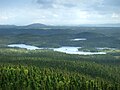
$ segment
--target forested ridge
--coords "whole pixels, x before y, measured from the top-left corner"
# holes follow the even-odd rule
[[[30,29],[12,28],[4,29],[0,28],[0,47],[8,47],[5,45],[14,44],[12,43],[21,44],[19,43],[24,44],[31,45],[41,47],[53,47],[70,46],[85,47],[89,48],[102,47],[107,47],[116,48],[120,49],[120,27],[86,27],[65,27],[67,28],[60,26],[62,27],[57,27],[46,29],[43,28],[39,29]],[[70,39],[75,39],[78,38],[83,38],[87,39],[83,41],[73,41]]]
[[[21,49],[1,48],[0,51],[0,90],[120,90],[120,58],[109,54],[105,55],[96,55],[88,56],[76,55],[72,55],[56,52],[51,51],[53,50],[29,50]]]

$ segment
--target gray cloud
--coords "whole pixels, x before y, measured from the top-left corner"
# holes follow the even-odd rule
[[[49,24],[72,24],[89,23],[98,23],[120,22],[120,5],[120,0],[0,0],[0,23],[14,23],[23,24],[35,22]]]
[[[52,4],[53,2],[53,0],[37,0],[37,3],[42,4]]]
[[[120,0],[90,0],[92,1],[86,0],[39,0],[35,1],[42,7],[40,8],[57,8],[55,7],[54,6],[54,5],[58,7],[59,8],[69,8],[69,9],[73,8],[77,8],[83,10],[89,10],[87,11],[93,10],[102,12],[106,12],[109,11],[107,12],[115,11],[116,12],[120,10]]]
[[[120,0],[104,0],[104,3],[103,4],[111,6],[120,7]]]
[[[75,1],[75,2],[72,0],[38,0],[35,2],[41,6],[41,8],[55,8],[58,7],[56,8],[67,7],[69,8],[76,7],[76,2],[77,4],[76,0]],[[55,6],[56,6],[57,7],[55,7]]]
[[[6,8],[6,9],[10,8],[8,9],[13,8],[20,8],[24,7],[28,5],[33,1],[31,0],[0,0],[0,8]]]
[[[41,8],[53,8],[53,5],[54,1],[52,0],[38,0],[35,2],[39,4]]]

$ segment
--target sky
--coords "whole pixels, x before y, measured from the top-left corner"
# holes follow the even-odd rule
[[[2,24],[26,25],[34,23],[40,23],[48,25],[71,25],[90,24],[97,24],[116,23],[120,23],[120,0],[0,0],[0,24],[4,25]]]

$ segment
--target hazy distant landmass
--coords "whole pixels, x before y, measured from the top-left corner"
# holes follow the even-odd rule
[[[92,27],[120,27],[120,23],[115,23],[117,24],[84,24],[78,26]]]
[[[46,27],[47,27],[47,25],[39,23],[34,23],[32,24],[31,24],[23,26],[10,25],[0,25],[0,28],[18,28],[23,29],[21,28],[26,29],[32,29],[30,28],[35,29]]]
[[[22,26],[12,25],[0,25],[0,28],[18,28],[23,29],[21,28],[26,29],[36,29],[48,27],[54,27],[54,25],[50,26],[52,25],[47,25],[40,23],[35,23],[31,24]],[[120,23],[116,23],[118,24],[86,24],[76,25],[77,27],[120,27]],[[58,24],[58,26],[59,26],[59,25]],[[74,26],[75,26],[75,25],[74,25]]]

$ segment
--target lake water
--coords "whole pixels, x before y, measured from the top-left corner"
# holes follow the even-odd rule
[[[73,54],[86,55],[91,55],[102,54],[106,54],[106,52],[87,52],[79,51],[78,49],[82,47],[61,47],[59,48],[55,48],[52,50],[65,53],[69,54]]]
[[[83,41],[88,39],[85,38],[74,38],[76,39],[71,39],[71,41]]]
[[[40,49],[38,47],[29,45],[21,44],[10,44],[12,45],[8,45],[8,47],[13,47],[24,48],[29,50],[33,50]]]
[[[95,49],[102,50],[107,50],[105,49],[110,50],[116,50],[116,48],[112,48],[105,47],[101,48],[97,48]]]
[[[24,48],[28,50],[32,50],[41,49],[52,49],[54,51],[62,52],[68,54],[73,54],[86,55],[91,55],[102,54],[106,54],[106,52],[87,52],[79,51],[78,49],[82,47],[75,47],[65,46],[58,48],[41,48],[34,46],[22,44],[10,44],[12,45],[8,45],[8,47],[12,47],[12,48],[16,47],[20,48]]]

